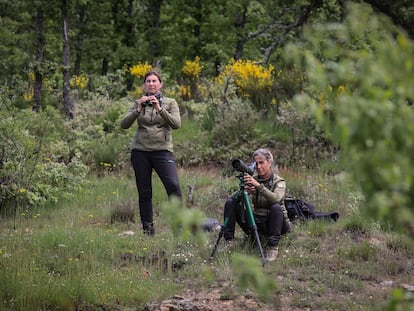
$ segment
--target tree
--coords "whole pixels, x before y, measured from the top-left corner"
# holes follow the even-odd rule
[[[0,1],[0,19],[1,23],[0,32],[0,84],[4,87],[13,87],[15,92],[20,92],[18,84],[23,80],[27,80],[28,73],[31,60],[31,55],[33,55],[32,21],[26,17],[28,16],[28,9],[26,4],[19,1]]]
[[[307,94],[295,97],[299,110],[312,113],[328,134],[332,141],[341,145],[343,156],[349,164],[349,171],[355,181],[360,187],[366,200],[362,210],[365,214],[410,235],[414,238],[414,178],[414,164],[413,160],[414,148],[414,111],[412,105],[414,101],[414,66],[413,59],[414,43],[403,33],[389,22],[384,16],[375,14],[368,5],[358,5],[349,3],[343,24],[312,24],[304,30],[304,43],[289,47],[287,54],[292,56],[298,66],[304,65],[310,84]]]
[[[36,47],[37,45],[36,51],[34,71],[34,101],[33,110],[39,113],[41,106],[42,98],[43,69],[42,71],[43,62],[45,41],[44,37],[43,28],[44,20],[42,3],[37,1],[36,10]]]
[[[71,95],[70,88],[70,53],[69,38],[68,11],[68,7],[67,0],[61,0],[61,13],[63,45],[63,105],[64,109],[68,118],[73,120],[74,114],[74,103]]]
[[[154,1],[148,1],[147,6],[145,17],[146,21],[147,21],[148,29],[146,37],[149,43],[150,53],[152,59],[152,63],[155,65],[161,53],[159,41],[160,33],[160,28],[161,8],[164,0],[156,0]]]
[[[414,5],[413,1],[407,0],[365,0],[365,2],[369,4],[374,8],[380,12],[390,17],[395,25],[397,25],[404,29],[409,35],[413,40],[414,36]]]
[[[81,72],[81,62],[83,50],[83,45],[85,33],[85,25],[87,21],[86,13],[87,9],[87,4],[85,3],[81,3],[76,7],[78,19],[77,28],[77,32],[75,46],[75,53],[74,70],[74,74],[78,76]]]
[[[342,18],[344,1],[298,0],[293,1],[279,0],[181,0],[101,1],[79,0],[67,2],[70,6],[67,11],[66,25],[74,25],[67,34],[73,38],[65,44],[67,63],[73,70],[66,72],[78,75],[84,73],[91,78],[90,86],[101,79],[118,77],[127,69],[138,62],[147,62],[161,66],[171,79],[181,78],[181,69],[185,61],[200,57],[204,67],[203,74],[209,76],[217,75],[220,67],[232,58],[253,60],[277,68],[283,66],[284,62],[281,52],[286,43],[301,40],[299,31],[306,23],[315,21],[326,22],[337,21]],[[40,96],[49,96],[44,90],[52,88],[55,95],[62,82],[56,73],[62,62],[61,45],[61,21],[55,19],[61,1],[47,1],[35,0],[34,5],[27,1],[0,1],[0,13],[2,24],[0,31],[0,83],[16,90],[15,94],[21,98],[30,82],[27,74],[35,72],[35,110],[39,109]],[[375,8],[391,17],[394,22],[404,27],[407,32],[412,34],[414,17],[412,0],[383,1],[367,0]],[[42,83],[52,84],[40,92]],[[39,14],[36,22],[33,14],[36,10]],[[120,81],[130,87],[131,81]],[[67,98],[67,88],[63,97]],[[124,96],[124,91],[117,94]],[[39,32],[43,32],[43,40]]]

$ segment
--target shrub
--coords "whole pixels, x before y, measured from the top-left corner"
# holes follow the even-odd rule
[[[13,212],[18,208],[30,208],[48,201],[56,201],[60,197],[68,195],[78,188],[82,186],[82,177],[86,175],[87,169],[76,155],[70,158],[64,151],[52,148],[52,146],[59,146],[58,141],[63,138],[62,118],[56,110],[50,107],[43,112],[35,113],[30,110],[0,111],[0,145],[2,146],[0,158],[0,188],[1,204],[0,208],[4,213]]]
[[[363,212],[387,225],[391,224],[396,229],[414,235],[413,225],[414,215],[412,207],[414,203],[414,168],[412,164],[414,128],[414,111],[411,104],[414,100],[412,52],[414,45],[410,39],[384,19],[375,15],[371,7],[349,3],[347,16],[343,24],[315,25],[306,29],[305,36],[309,49],[304,49],[302,45],[288,49],[289,55],[294,56],[296,63],[305,65],[310,85],[308,91],[296,97],[295,102],[299,109],[312,112],[320,125],[327,133],[330,140],[341,145],[343,155],[346,159],[354,178],[359,182],[366,200]]]
[[[220,83],[227,84],[226,80],[230,77],[232,77],[237,88],[237,94],[241,97],[245,97],[250,98],[257,110],[264,108],[269,108],[271,104],[275,102],[271,92],[274,81],[273,77],[274,69],[271,65],[267,68],[250,60],[231,60],[223,69],[218,79]]]

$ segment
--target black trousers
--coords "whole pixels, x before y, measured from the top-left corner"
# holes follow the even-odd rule
[[[282,207],[278,204],[273,204],[268,210],[268,215],[264,216],[254,215],[257,228],[259,233],[268,237],[267,246],[272,247],[277,246],[282,235],[290,231],[290,223],[283,214]],[[228,218],[228,222],[224,230],[224,236],[225,240],[230,240],[234,239],[235,228],[236,222],[241,228],[247,235],[253,234],[252,229],[249,223],[247,212],[242,205],[240,200],[232,197],[226,201],[224,209],[224,219]]]
[[[135,174],[136,182],[139,198],[139,208],[141,220],[144,223],[153,223],[152,190],[152,175],[153,169],[157,173],[166,190],[169,198],[173,196],[177,197],[180,200],[182,200],[182,194],[180,188],[177,170],[175,160],[173,154],[168,151],[157,151],[149,152],[132,150],[131,155],[131,161]]]

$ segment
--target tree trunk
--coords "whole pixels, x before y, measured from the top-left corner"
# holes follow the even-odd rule
[[[36,53],[36,57],[34,69],[34,104],[32,108],[34,112],[39,112],[41,108],[42,96],[42,87],[43,77],[42,68],[44,52],[44,47],[45,43],[43,31],[43,10],[40,3],[36,9],[36,47],[37,45]]]
[[[78,24],[78,31],[76,39],[75,50],[75,54],[76,56],[74,64],[74,74],[76,75],[80,75],[80,71],[82,55],[82,51],[85,25],[86,21],[86,5],[82,3],[78,9],[78,17],[79,15]]]
[[[161,8],[163,1],[164,0],[157,0],[153,1],[150,1],[150,5],[149,9],[151,18],[150,23],[152,29],[147,33],[149,34],[148,38],[151,43],[150,46],[150,54],[153,58],[153,65],[155,65],[156,64],[161,53],[160,53],[158,41],[159,39],[160,17],[161,13]]]
[[[109,62],[107,56],[105,56],[102,61],[101,71],[101,75],[105,76],[106,75],[107,75],[109,68]]]
[[[71,96],[70,87],[70,58],[69,35],[68,27],[67,4],[67,0],[62,0],[61,15],[62,13],[62,23],[63,45],[63,105],[67,115],[68,119],[73,119],[74,115],[74,104]]]
[[[236,61],[242,58],[244,50],[244,46],[246,42],[246,35],[244,35],[247,21],[247,3],[243,6],[242,10],[237,12],[236,15],[235,24],[236,32],[238,35],[238,39],[236,43],[236,47],[235,51],[234,56],[233,56]]]

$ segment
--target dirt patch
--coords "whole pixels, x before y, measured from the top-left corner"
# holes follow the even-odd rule
[[[259,301],[249,294],[240,295],[222,294],[226,291],[222,288],[217,287],[197,292],[188,291],[185,296],[175,296],[169,299],[159,302],[153,302],[147,303],[144,309],[146,311],[231,311],[254,311],[258,310],[265,311],[271,311],[276,309],[280,309],[279,303],[265,304]]]

